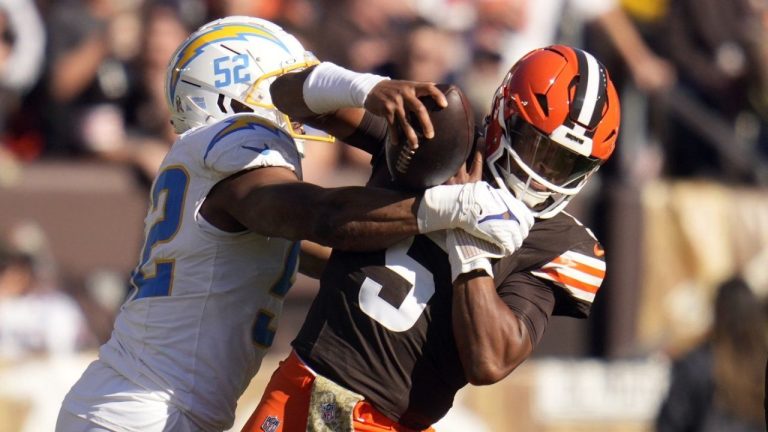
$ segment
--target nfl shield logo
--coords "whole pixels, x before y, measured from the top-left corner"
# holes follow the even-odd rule
[[[336,418],[336,403],[326,403],[321,405],[321,411],[323,420],[325,423],[329,423],[333,422]]]
[[[274,432],[276,431],[278,427],[280,422],[278,418],[274,416],[268,416],[264,421],[261,426],[261,430],[265,432]]]
[[[191,99],[193,103],[204,109],[206,109],[206,105],[205,100],[203,97],[192,97]]]

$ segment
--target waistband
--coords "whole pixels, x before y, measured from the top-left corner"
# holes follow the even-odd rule
[[[381,427],[389,428],[392,432],[422,432],[422,431],[406,427],[391,419],[382,413],[365,399],[356,404],[353,411],[356,431],[366,431],[365,424],[376,425],[369,430],[380,430]],[[286,359],[280,363],[279,373],[293,385],[299,388],[303,391],[311,392],[313,382],[318,374],[311,369],[299,356],[294,350],[290,354]],[[429,432],[434,432],[433,428],[423,430]],[[354,391],[354,389],[348,389]]]

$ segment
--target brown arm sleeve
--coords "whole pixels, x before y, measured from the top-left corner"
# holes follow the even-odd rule
[[[541,339],[545,331],[549,318],[553,313],[556,301],[556,296],[551,286],[544,281],[535,277],[527,272],[520,272],[509,275],[496,290],[502,300],[522,321],[526,326],[534,348]]]
[[[498,294],[492,278],[481,271],[460,275],[454,284],[452,317],[454,334],[458,351],[466,377],[470,383],[477,385],[488,385],[499,381],[510,373],[531,354],[533,345],[526,320],[507,305]]]

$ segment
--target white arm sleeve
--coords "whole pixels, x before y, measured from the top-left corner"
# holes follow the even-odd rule
[[[381,81],[389,78],[373,74],[353,72],[329,62],[322,62],[309,75],[303,84],[303,96],[305,103],[310,110],[317,114],[329,113],[341,108],[350,107],[363,107],[369,92]]]

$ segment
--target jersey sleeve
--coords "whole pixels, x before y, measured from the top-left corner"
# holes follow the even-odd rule
[[[207,145],[203,150],[203,162],[206,167],[219,173],[224,177],[246,169],[269,167],[284,167],[295,172],[298,178],[302,177],[299,151],[292,137],[266,120],[254,115],[238,115],[224,121],[216,128]]]
[[[537,345],[544,333],[550,317],[553,313],[556,302],[556,295],[551,286],[545,282],[526,272],[516,272],[508,275],[497,287],[497,292],[502,300],[522,321],[526,325],[533,347]]]
[[[606,267],[602,246],[595,240],[580,242],[537,269],[530,272],[533,276],[552,283],[560,290],[556,293],[558,298],[554,311],[554,315],[563,315],[581,318],[588,317],[596,294],[602,284],[605,275]]]

